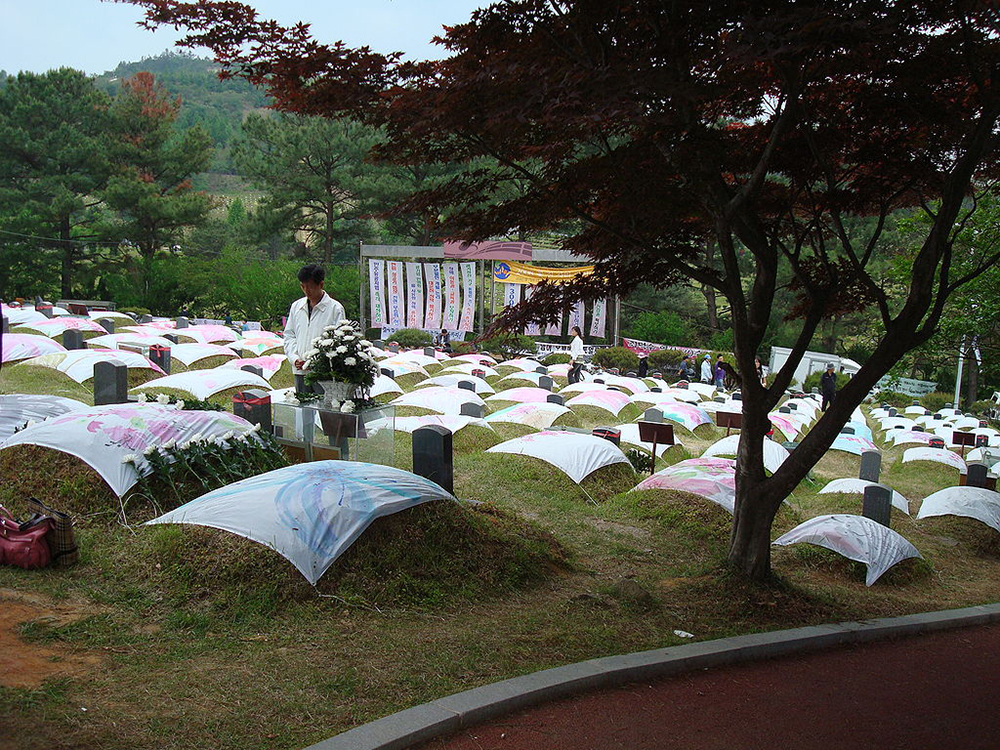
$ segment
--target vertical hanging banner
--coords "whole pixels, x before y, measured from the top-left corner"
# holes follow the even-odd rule
[[[569,326],[570,336],[574,326],[579,327],[582,333],[584,329],[584,303],[581,299],[571,308],[569,318]]]
[[[441,325],[442,301],[442,277],[440,264],[435,263],[424,263],[424,276],[426,280],[426,304],[425,327],[429,329],[439,329]]]
[[[554,336],[562,336],[563,316],[562,310],[560,311],[558,320],[546,326],[545,331],[545,335]]]
[[[403,263],[399,261],[388,261],[387,265],[388,317],[388,327],[400,328],[405,326],[404,315]]]
[[[532,336],[537,336],[541,335],[541,329],[538,323],[529,323],[525,329],[525,335]],[[524,287],[524,297],[525,301],[529,300],[534,290],[534,285],[529,285]]]
[[[407,326],[411,328],[424,328],[424,296],[421,264],[416,262],[407,262],[406,267],[407,291]]]
[[[463,292],[461,315],[458,330],[470,332],[474,330],[474,321],[476,294],[476,264],[472,262],[460,264],[461,268]]]
[[[459,329],[460,315],[459,286],[459,267],[457,263],[444,263],[443,268],[444,279],[443,294],[443,316],[441,327],[450,331]]]
[[[370,311],[371,327],[379,328],[385,326],[387,322],[385,303],[385,268],[384,261],[376,259],[369,259]]]
[[[606,334],[607,304],[607,298],[594,301],[590,331],[590,337],[605,338]]]
[[[521,297],[521,284],[507,283],[504,286],[504,307],[511,307],[519,304]]]

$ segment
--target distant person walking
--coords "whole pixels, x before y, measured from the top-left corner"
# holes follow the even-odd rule
[[[837,389],[837,381],[834,363],[828,363],[826,370],[821,377],[820,382],[822,398],[822,411],[826,411],[828,407],[833,401],[836,395]]]
[[[715,365],[714,371],[715,385],[717,389],[723,389],[727,372],[723,366],[724,364],[723,355],[719,354],[717,358]]]
[[[701,364],[701,382],[708,384],[712,384],[714,379],[713,367],[711,362],[711,358],[709,354],[705,354]]]
[[[648,374],[649,367],[648,358],[648,354],[643,353],[639,355],[639,363],[637,373],[638,377],[645,378]]]
[[[575,325],[572,329],[574,336],[570,346],[570,369],[568,373],[568,384],[574,384],[579,382],[582,378],[583,356],[585,355],[581,329]]]
[[[284,351],[291,365],[297,391],[306,391],[304,378],[308,352],[312,349],[313,341],[321,335],[325,327],[339,323],[346,317],[343,306],[324,291],[325,271],[320,265],[311,264],[303,267],[297,274],[304,297],[291,304],[284,331]]]

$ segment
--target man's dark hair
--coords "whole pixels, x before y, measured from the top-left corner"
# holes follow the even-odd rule
[[[298,272],[297,277],[300,283],[311,282],[317,284],[323,283],[325,279],[325,271],[322,266],[315,264],[310,264],[305,266]]]

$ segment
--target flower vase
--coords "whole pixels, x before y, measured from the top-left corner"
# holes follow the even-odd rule
[[[357,388],[355,384],[331,380],[318,382],[323,389],[323,404],[325,408],[333,410],[339,410],[341,403],[352,398]]]

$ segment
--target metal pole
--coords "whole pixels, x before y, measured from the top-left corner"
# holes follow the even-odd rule
[[[954,408],[959,410],[960,396],[960,390],[962,381],[965,350],[965,336],[963,335],[959,350],[958,367],[954,395]]]
[[[619,346],[620,330],[621,297],[617,295],[615,297],[615,306],[614,335],[611,345],[614,346]]]
[[[485,295],[486,291],[485,274],[485,270],[486,266],[483,260],[478,260],[479,270],[479,277],[481,284],[481,292],[479,296],[479,306],[478,315],[479,323],[478,328],[480,335],[485,331]]]
[[[364,270],[363,247],[363,241],[359,241],[358,272],[359,270],[359,320],[362,336],[365,336],[366,326],[365,303],[365,284],[367,275]]]

